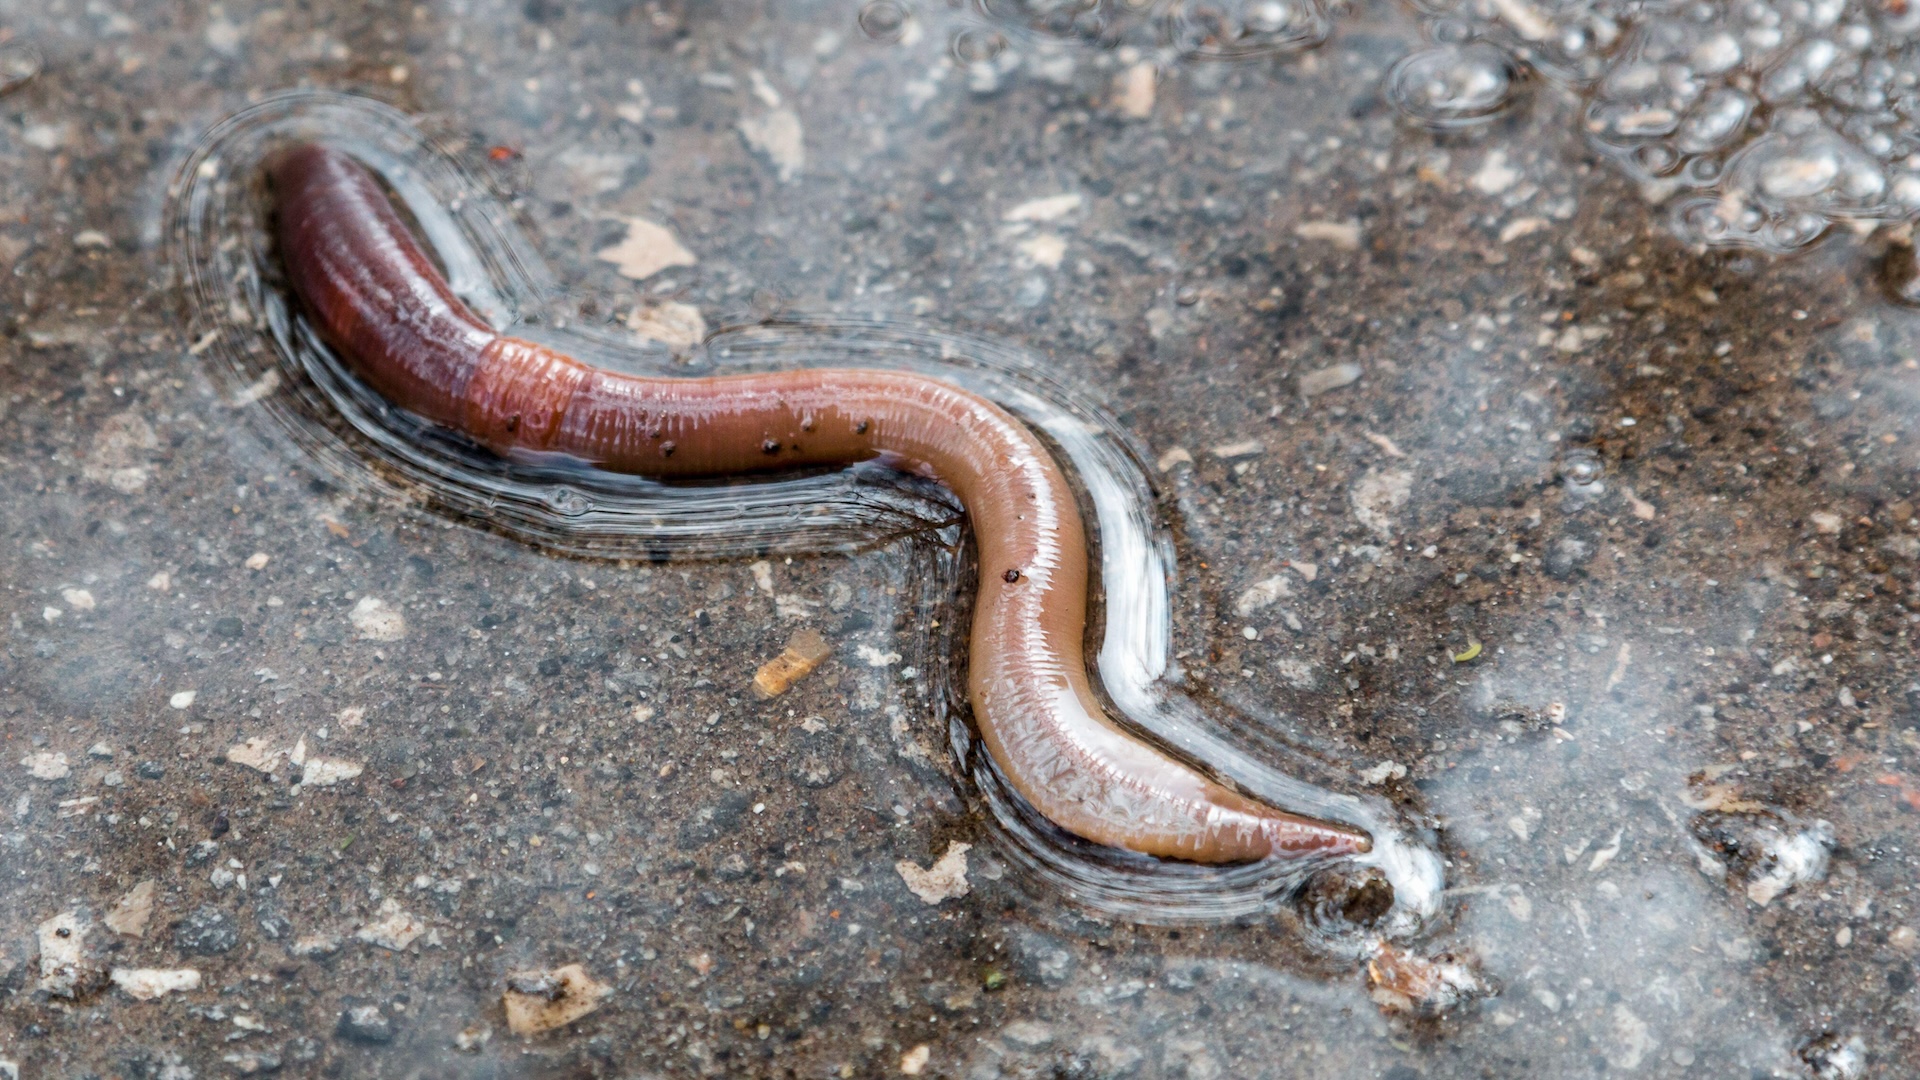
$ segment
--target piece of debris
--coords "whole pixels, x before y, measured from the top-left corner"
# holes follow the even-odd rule
[[[228,761],[266,773],[276,772],[280,762],[288,755],[288,750],[272,748],[264,737],[254,737],[227,749],[225,756]]]
[[[803,629],[790,636],[783,653],[759,667],[753,680],[753,691],[763,701],[785,693],[794,683],[808,675],[831,655],[831,646],[816,629]]]
[[[1621,849],[1624,833],[1624,828],[1617,828],[1610,840],[1593,854],[1589,864],[1589,872],[1597,872],[1603,869],[1617,857]]]
[[[613,988],[592,978],[582,965],[576,963],[545,971],[522,972],[510,976],[503,1000],[509,1028],[516,1036],[527,1037],[566,1026],[595,1011],[614,993]]]
[[[1156,66],[1151,61],[1141,60],[1123,69],[1113,78],[1112,105],[1118,113],[1130,119],[1146,119],[1152,115],[1156,103],[1157,83]]]
[[[1365,371],[1358,363],[1344,362],[1302,374],[1297,378],[1297,389],[1302,397],[1311,398],[1330,391],[1348,386],[1359,380]]]
[[[144,1001],[155,1000],[168,994],[199,989],[202,981],[201,973],[193,969],[147,969],[113,968],[110,974],[112,983],[133,998]]]
[[[1290,583],[1284,575],[1275,575],[1256,583],[1242,592],[1235,601],[1234,610],[1237,616],[1244,617],[1268,607],[1279,600],[1290,597],[1292,593]]]
[[[86,915],[78,910],[68,910],[55,915],[37,926],[39,953],[39,989],[55,997],[77,998],[98,988],[104,982],[105,972],[87,947],[86,940],[92,926]]]
[[[1510,165],[1505,151],[1496,149],[1489,154],[1478,171],[1470,179],[1470,184],[1486,195],[1497,195],[1506,191],[1522,178],[1521,172]]]
[[[309,755],[304,736],[296,744],[289,757],[291,763],[302,768],[301,783],[303,787],[316,786],[322,787],[331,786],[360,776],[364,770],[363,765],[352,761]]]
[[[1612,1010],[1612,1042],[1604,1056],[1611,1069],[1624,1073],[1634,1071],[1659,1043],[1652,1035],[1648,1024],[1623,1003],[1616,1003]]]
[[[1247,457],[1257,456],[1266,452],[1263,444],[1256,440],[1250,439],[1213,446],[1209,451],[1212,455],[1223,460],[1234,460]]]
[[[931,1055],[931,1047],[927,1044],[919,1044],[907,1051],[900,1059],[900,1072],[905,1075],[914,1076],[920,1075],[930,1061]]]
[[[797,113],[789,107],[779,107],[757,117],[742,117],[738,123],[738,130],[749,147],[765,156],[773,166],[780,183],[790,182],[804,169],[806,157],[803,125]]]
[[[321,787],[330,786],[359,777],[365,769],[360,763],[339,759],[312,757],[304,763],[301,780],[302,787]]]
[[[1844,522],[1840,514],[1824,511],[1817,511],[1809,514],[1809,520],[1815,528],[1816,532],[1822,535],[1839,535],[1842,530]]]
[[[968,868],[966,855],[972,845],[951,841],[945,852],[931,867],[923,869],[910,860],[901,860],[896,863],[896,870],[914,895],[929,905],[936,905],[946,900],[966,896],[971,890],[966,877]]]
[[[1065,239],[1053,233],[1044,232],[1018,241],[1015,245],[1016,250],[1027,264],[1038,268],[1050,270],[1057,269],[1063,261],[1067,250]]]
[[[1763,907],[1800,885],[1825,879],[1835,841],[1832,826],[1822,819],[1804,825],[1784,812],[1762,807],[1756,812],[1707,811],[1694,819],[1693,832],[1698,839],[1727,864],[1729,883],[1742,887],[1750,902]]]
[[[1048,222],[1055,221],[1080,208],[1084,202],[1083,195],[1073,192],[1032,199],[1014,206],[1002,215],[1002,220],[1009,223],[1026,222]]]
[[[596,253],[596,258],[615,265],[617,273],[632,280],[643,280],[671,267],[697,265],[697,257],[680,243],[669,229],[643,218],[624,218],[627,229],[625,236],[619,243]]]
[[[1411,494],[1412,474],[1404,470],[1369,470],[1350,490],[1350,500],[1355,518],[1383,540],[1390,538],[1393,524],[1392,515],[1408,503]]]
[[[1468,663],[1478,658],[1483,653],[1483,644],[1477,641],[1470,641],[1469,646],[1460,652],[1451,654],[1452,663],[1461,664]]]
[[[1631,487],[1623,489],[1623,495],[1632,513],[1637,520],[1650,521],[1655,519],[1657,515],[1657,509],[1653,504],[1637,496]]]
[[[263,570],[269,563],[270,557],[266,552],[255,552],[245,560],[244,565],[247,569],[255,571]]]
[[[899,652],[884,651],[869,645],[861,645],[856,647],[856,655],[870,667],[881,668],[897,663],[903,658]]]
[[[1796,1053],[1809,1068],[1814,1080],[1857,1080],[1865,1074],[1867,1046],[1858,1034],[1844,1037],[1836,1033],[1826,1032],[1802,1045]]]
[[[1372,767],[1359,772],[1360,779],[1371,785],[1381,785],[1392,779],[1401,779],[1409,774],[1405,766],[1393,761],[1382,761]]]
[[[1182,447],[1177,446],[1168,450],[1157,459],[1156,466],[1161,473],[1169,472],[1176,466],[1180,464],[1193,464],[1194,459],[1189,451]]]
[[[71,608],[77,611],[87,611],[96,610],[97,602],[90,590],[78,588],[68,588],[61,591],[62,598]]]
[[[349,620],[359,637],[364,640],[387,642],[399,640],[405,636],[406,624],[403,614],[376,597],[363,596],[349,613]]]
[[[1328,242],[1340,250],[1355,251],[1361,247],[1362,229],[1358,221],[1305,221],[1295,226],[1295,233],[1303,239]]]
[[[147,879],[138,883],[119,899],[112,910],[102,920],[114,933],[130,937],[143,937],[152,915],[157,884],[153,879]]]
[[[69,775],[70,767],[67,756],[63,753],[40,751],[27,755],[21,759],[20,764],[27,769],[30,775],[37,779],[50,781],[62,779]]]
[[[293,956],[307,958],[330,956],[339,951],[343,943],[339,935],[322,933],[303,936],[294,940],[287,949]]]
[[[463,1052],[474,1053],[483,1049],[490,1043],[493,1033],[492,1028],[483,1023],[475,1023],[455,1034],[454,1041],[455,1048]]]
[[[1438,1016],[1471,999],[1489,993],[1490,986],[1469,961],[1451,954],[1441,954],[1431,959],[1422,957],[1385,941],[1376,944],[1367,965],[1369,996],[1385,1012],[1428,1017]]]
[[[404,950],[428,930],[425,924],[401,908],[397,902],[389,898],[381,902],[376,919],[360,927],[353,936],[360,941],[396,952]]]
[[[665,301],[654,304],[635,306],[626,317],[626,325],[643,339],[656,342],[672,348],[690,348],[704,341],[708,332],[708,327],[699,309],[692,305],[674,301]]]
[[[136,494],[144,490],[150,478],[148,462],[151,452],[159,448],[158,437],[149,424],[136,413],[124,412],[109,418],[93,438],[81,474],[90,481],[104,484],[123,494]]]
[[[1501,229],[1499,240],[1503,243],[1508,243],[1548,228],[1552,225],[1548,219],[1535,216],[1515,218]]]

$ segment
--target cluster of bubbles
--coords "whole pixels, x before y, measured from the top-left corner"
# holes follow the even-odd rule
[[[1673,221],[1684,238],[1705,244],[1789,251],[1818,240],[1837,221],[1895,222],[1920,216],[1920,0],[1408,0],[1428,21],[1429,45],[1403,58],[1388,74],[1385,94],[1410,121],[1438,132],[1459,131],[1485,124],[1513,106],[1531,73],[1587,92],[1585,127],[1591,142],[1650,192],[1673,202]],[[947,0],[973,17],[951,39],[954,57],[990,85],[1019,62],[1017,41],[1038,38],[1157,50],[1164,56],[1206,60],[1235,60],[1297,52],[1322,42],[1332,28],[1327,0]],[[862,30],[877,40],[898,40],[913,24],[912,0],[871,0],[859,15]]]
[[[1606,0],[1535,3],[1530,0],[1462,0],[1429,13],[1467,26],[1456,37],[1402,60],[1388,91],[1409,116],[1436,129],[1457,125],[1456,116],[1487,117],[1498,113],[1502,73],[1489,45],[1547,78],[1588,91],[1585,126],[1592,143],[1653,193],[1676,198],[1673,219],[1684,238],[1707,244],[1789,251],[1819,239],[1836,220],[1897,221],[1920,215],[1920,7],[1909,0],[1704,0],[1676,3]]]
[[[966,0],[979,25],[961,29],[953,37],[953,52],[963,64],[992,63],[1010,49],[1016,37],[1074,40],[1106,47],[1130,46],[1170,50],[1180,57],[1205,60],[1242,60],[1298,51],[1322,43],[1332,28],[1330,14],[1321,0]],[[859,25],[869,37],[883,41],[898,40],[907,33],[914,13],[908,0],[871,0],[860,12]]]
[[[1896,220],[1920,213],[1920,11],[1850,5],[1836,0],[1810,2],[1703,5],[1639,25],[1596,87],[1588,114],[1589,134],[1640,180],[1708,190],[1679,202],[1677,218],[1686,234],[1701,241],[1785,250],[1809,243],[1839,219]]]

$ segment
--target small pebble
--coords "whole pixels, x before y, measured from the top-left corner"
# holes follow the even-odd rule
[[[336,1028],[336,1034],[344,1040],[371,1045],[380,1045],[392,1042],[395,1034],[393,1021],[377,1004],[353,1004],[342,1010]]]

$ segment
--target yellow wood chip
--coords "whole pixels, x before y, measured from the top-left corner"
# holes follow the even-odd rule
[[[809,674],[821,663],[831,655],[831,647],[817,630],[807,629],[795,633],[789,640],[783,653],[759,668],[753,681],[754,692],[763,700],[773,698],[787,691],[793,683]]]

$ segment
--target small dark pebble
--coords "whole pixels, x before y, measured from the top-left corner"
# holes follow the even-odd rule
[[[1573,576],[1592,559],[1593,547],[1588,541],[1572,537],[1561,537],[1549,550],[1545,563],[1548,574],[1556,580],[1565,580]]]
[[[292,923],[280,911],[270,908],[264,908],[257,913],[256,920],[261,931],[268,939],[277,941],[290,937],[293,931]]]
[[[335,1032],[341,1038],[354,1042],[372,1045],[380,1045],[392,1042],[395,1033],[392,1021],[377,1004],[351,1004],[342,1011]]]
[[[1883,267],[1883,280],[1889,298],[1904,305],[1920,307],[1920,249],[1903,245],[1894,245],[1887,253]]]
[[[149,760],[137,764],[135,772],[139,778],[147,780],[161,780],[165,775],[165,767],[158,762]]]
[[[186,916],[175,928],[174,943],[176,948],[187,954],[207,956],[225,954],[237,945],[239,940],[238,931],[225,913],[210,905],[202,905]]]

